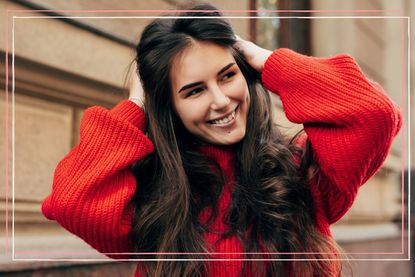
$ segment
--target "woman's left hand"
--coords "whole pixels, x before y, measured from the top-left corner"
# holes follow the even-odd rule
[[[262,73],[262,71],[264,67],[265,62],[272,53],[272,51],[262,48],[259,46],[250,41],[244,40],[238,36],[235,37],[237,37],[237,41],[235,44],[235,48],[237,48],[243,55],[245,59],[254,69],[260,73]]]

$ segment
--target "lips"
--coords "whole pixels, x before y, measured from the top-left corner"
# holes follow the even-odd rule
[[[230,122],[235,119],[236,114],[236,110],[237,110],[239,106],[237,106],[232,112],[228,113],[223,116],[216,119],[207,121],[209,124],[216,125],[221,125],[226,124]]]

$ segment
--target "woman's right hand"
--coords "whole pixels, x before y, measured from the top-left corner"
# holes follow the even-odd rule
[[[135,103],[143,109],[144,109],[144,101],[145,97],[144,94],[144,90],[142,86],[141,81],[137,73],[136,68],[137,68],[135,62],[132,66],[133,68],[131,69],[132,73],[130,75],[128,84],[129,94],[129,100]]]

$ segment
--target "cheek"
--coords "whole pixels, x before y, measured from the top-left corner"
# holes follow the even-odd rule
[[[230,97],[237,99],[244,100],[249,96],[249,92],[247,84],[244,78],[242,77],[243,78],[239,78],[234,82],[230,83],[228,87],[227,86],[228,93],[226,94]]]
[[[205,122],[207,111],[208,110],[204,102],[195,100],[193,101],[188,101],[185,103],[180,103],[180,105],[176,105],[176,109],[177,113],[181,120],[184,126],[189,129],[190,128],[195,125]]]

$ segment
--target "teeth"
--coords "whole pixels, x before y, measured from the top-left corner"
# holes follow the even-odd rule
[[[229,122],[234,119],[235,115],[235,111],[234,111],[228,116],[217,120],[213,120],[212,123],[213,124],[225,124]]]

